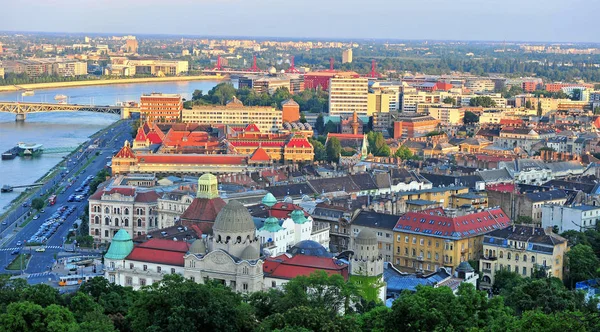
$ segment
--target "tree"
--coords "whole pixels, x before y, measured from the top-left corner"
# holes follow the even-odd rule
[[[22,290],[21,299],[27,301],[37,304],[43,307],[46,307],[53,304],[61,304],[58,290],[48,285],[44,284],[39,284],[37,285],[29,286]]]
[[[315,129],[317,132],[318,133],[323,133],[324,129],[325,129],[324,120],[322,113],[319,113],[319,114],[316,119],[315,125]]]
[[[342,150],[340,140],[336,137],[331,137],[327,140],[326,147],[327,160],[331,162],[338,162]]]
[[[367,138],[368,142],[369,150],[374,156],[382,156],[386,157],[390,155],[390,150],[385,141],[381,132],[372,132],[367,133]]]
[[[226,83],[221,83],[217,85],[210,90],[208,94],[213,104],[217,104],[225,105],[227,101],[231,100],[236,94],[236,91],[232,84],[225,82]]]
[[[576,282],[592,279],[598,277],[598,270],[600,267],[600,261],[594,252],[591,246],[583,244],[577,244],[570,249],[566,254],[568,271],[569,271],[568,276],[570,287],[573,288]]]
[[[455,98],[451,97],[447,97],[442,100],[442,102],[445,104],[450,104],[454,106],[455,106],[457,102]]]
[[[506,294],[506,304],[511,307],[519,314],[531,310],[540,310],[547,314],[565,311],[585,310],[585,296],[581,293],[567,290],[560,279],[551,277],[540,279],[525,279]]]
[[[465,111],[464,122],[466,124],[478,123],[479,121],[479,116],[476,114],[470,111]]]
[[[470,99],[469,104],[474,107],[476,106],[487,107],[495,107],[496,105],[495,101],[490,98],[492,97],[486,96],[479,96]]]
[[[300,115],[300,120],[298,120],[302,123],[307,123],[307,121],[304,113],[302,112]]]
[[[527,100],[525,104],[525,108],[527,109],[531,109],[532,108],[532,104],[530,100]]]
[[[532,224],[533,222],[533,221],[532,217],[528,216],[526,216],[520,215],[520,217],[519,215],[515,221],[515,223],[520,224]]]
[[[202,99],[203,93],[203,91],[201,90],[196,89],[192,94],[192,100],[194,101]]]
[[[502,269],[497,271],[494,275],[494,283],[492,286],[492,292],[497,295],[510,293],[513,289],[519,285],[523,280],[520,275],[514,272],[509,271],[506,269]]]
[[[31,205],[33,209],[40,210],[44,207],[44,200],[38,197],[33,199]]]
[[[409,160],[414,158],[414,155],[410,149],[409,149],[405,146],[401,146],[395,151],[394,156],[403,160]]]
[[[331,121],[332,120],[329,120],[326,125],[323,132],[323,135],[327,135],[329,133],[336,133],[338,129],[338,126]]]
[[[313,145],[315,156],[314,160],[319,161],[323,161],[327,160],[327,153],[324,145],[319,141],[311,137],[310,139],[309,137],[309,142]]]

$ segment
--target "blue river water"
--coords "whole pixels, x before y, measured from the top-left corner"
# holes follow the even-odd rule
[[[10,113],[0,113],[0,154],[20,142],[33,143],[41,143],[45,148],[68,147],[75,147],[87,140],[92,134],[118,120],[118,116],[114,115],[86,112],[50,112],[46,113],[29,113],[25,122],[15,122],[15,115]],[[156,92],[181,94],[184,98],[189,99],[193,91],[197,89],[207,92],[220,81],[188,81],[181,82],[144,83],[75,87],[35,90],[33,96],[22,97],[20,92],[0,92],[0,101],[56,102],[54,98],[58,95],[64,95],[68,97],[68,102],[75,104],[113,105],[118,102],[133,101],[139,102],[141,94]],[[0,161],[0,186],[7,184],[13,186],[33,183],[63,159],[66,154],[47,154],[34,159],[16,158],[12,160]],[[11,193],[0,193],[0,212],[15,198],[20,194],[20,190],[16,189]]]

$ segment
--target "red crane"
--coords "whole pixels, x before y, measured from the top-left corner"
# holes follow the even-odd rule
[[[380,75],[376,70],[376,62],[373,58],[371,66],[371,71],[369,75],[369,77],[373,78],[377,78],[381,77],[381,73]]]
[[[221,62],[221,58],[220,55],[218,55],[217,62],[216,66],[212,69],[215,70],[223,70]]]
[[[330,59],[330,67],[329,71],[334,71],[334,59],[332,56]]]
[[[260,70],[257,65],[257,58],[255,54],[253,57],[253,63],[252,67],[248,69],[248,71],[253,72],[260,72]]]
[[[300,73],[300,71],[299,70],[295,68],[294,57],[295,56],[291,56],[290,63],[290,67],[285,71],[288,73]]]

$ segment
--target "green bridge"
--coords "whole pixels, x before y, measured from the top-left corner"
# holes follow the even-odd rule
[[[72,147],[61,147],[47,148],[43,148],[42,151],[43,154],[52,154],[69,153],[77,149],[79,147],[74,146]]]

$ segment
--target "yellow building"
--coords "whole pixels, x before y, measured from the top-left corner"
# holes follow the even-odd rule
[[[353,59],[353,52],[351,48],[349,49],[347,49],[342,52],[342,63],[352,63]]]
[[[338,75],[329,79],[329,115],[351,115],[355,112],[359,115],[363,116],[368,114],[368,79],[361,77],[355,78],[341,77]]]
[[[483,255],[479,261],[479,265],[481,273],[480,284],[482,288],[489,288],[493,285],[495,272],[503,269],[517,273],[525,277],[531,277],[536,270],[543,270],[547,275],[563,279],[563,271],[564,257],[568,249],[566,239],[540,227],[520,225],[515,225],[507,228],[495,230],[485,235],[483,243]]]
[[[408,212],[401,216],[394,230],[394,265],[403,272],[410,272],[421,271],[425,273],[437,271],[440,267],[455,269],[462,261],[477,260],[483,255],[483,239],[484,235],[496,229],[501,229],[510,226],[510,220],[501,209],[489,209],[479,212],[456,217],[451,217],[445,214],[443,210],[438,208],[419,212]]]
[[[368,94],[368,108],[367,115],[371,116],[376,113],[388,113],[391,111],[395,111],[399,96],[398,93],[392,90],[376,90],[373,92]]]
[[[464,109],[452,107],[436,106],[429,106],[428,111],[429,115],[436,119],[438,119],[442,125],[457,125],[463,123],[465,113]]]
[[[470,190],[466,187],[462,186],[449,186],[447,187],[438,187],[427,189],[418,190],[412,191],[398,192],[397,194],[403,199],[408,202],[411,201],[422,200],[429,201],[438,202],[441,207],[446,208],[452,208],[457,207],[454,197],[457,195],[468,194]]]

